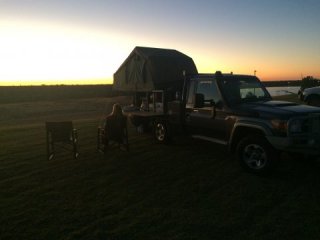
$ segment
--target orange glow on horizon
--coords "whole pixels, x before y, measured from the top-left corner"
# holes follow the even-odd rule
[[[107,34],[91,33],[89,34],[85,31],[65,29],[55,26],[48,27],[47,25],[26,25],[21,26],[14,22],[3,22],[0,23],[0,64],[1,68],[0,73],[0,85],[26,85],[57,84],[92,84],[111,83],[113,72],[115,72],[122,61],[126,51],[122,49],[122,43],[116,39],[112,38]],[[116,43],[118,48],[113,47]]]
[[[114,79],[108,78],[104,79],[65,79],[53,80],[55,79],[49,80],[44,80],[46,79],[40,80],[29,80],[5,81],[1,80],[0,82],[0,86],[30,86],[51,85],[101,85],[112,84]]]
[[[50,22],[26,21],[20,20],[0,21],[0,86],[11,85],[17,86],[24,85],[55,85],[63,84],[67,85],[82,84],[113,84],[113,74],[120,66],[136,45],[177,49],[193,58],[199,72],[208,73],[213,73],[219,70],[226,73],[231,72],[235,74],[246,74],[253,75],[256,69],[256,74],[262,81],[283,80],[299,80],[303,77],[310,75],[316,78],[320,78],[320,70],[314,71],[314,69],[319,69],[317,60],[309,57],[312,61],[308,62],[295,58],[289,59],[277,56],[260,49],[248,53],[241,49],[230,49],[221,45],[215,45],[204,47],[195,45],[191,40],[182,43],[178,40],[166,42],[151,36],[146,37],[132,36],[127,32],[121,34],[114,29],[104,32],[84,27],[79,27],[59,25]]]
[[[249,1],[220,1],[217,9],[215,1],[204,1],[200,4],[195,1],[185,1],[182,5],[177,1],[152,1],[142,0],[137,3],[133,1],[126,2],[126,9],[121,1],[78,1],[74,0],[40,1],[13,1],[0,1],[0,85],[82,84],[100,84],[106,79],[111,84],[113,75],[136,46],[175,49],[191,57],[201,73],[213,73],[219,70],[226,73],[257,75],[262,81],[279,80],[298,80],[306,76],[311,76],[320,80],[320,45],[319,16],[320,1],[314,1],[312,5],[305,1],[256,1],[254,5]]]

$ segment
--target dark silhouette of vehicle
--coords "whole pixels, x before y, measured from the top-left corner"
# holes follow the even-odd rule
[[[168,143],[170,139],[181,131],[188,134],[195,138],[228,146],[229,151],[234,154],[243,168],[250,172],[260,174],[268,172],[273,169],[278,160],[281,152],[288,152],[300,154],[319,155],[320,137],[320,108],[283,101],[274,101],[266,89],[256,76],[225,74],[218,72],[214,74],[199,74],[186,76],[184,86],[181,93],[177,93],[177,99],[163,103],[162,111],[155,112],[131,113],[133,117],[138,116],[152,124],[155,138],[158,142]]]
[[[301,101],[302,101],[308,104],[308,105],[315,106],[320,106],[320,88],[319,86],[315,86],[317,87],[306,88],[303,90],[299,90],[298,95]]]
[[[155,140],[161,143],[170,143],[173,137],[181,133],[187,134],[195,138],[227,146],[230,152],[234,154],[243,168],[252,173],[262,174],[270,171],[276,165],[281,152],[287,152],[302,155],[318,156],[320,152],[320,108],[283,101],[274,101],[264,86],[256,76],[229,74],[223,74],[219,71],[212,74],[198,74],[191,58],[175,50],[147,48],[138,47],[133,51],[115,74],[115,89],[134,92],[133,105],[123,109],[140,132],[152,130]],[[184,74],[179,74],[181,69],[185,69]]]

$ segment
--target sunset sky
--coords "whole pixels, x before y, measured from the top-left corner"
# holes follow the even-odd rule
[[[253,74],[255,69],[260,80],[286,80],[297,79],[310,75],[320,79],[320,0],[131,0],[0,0],[0,85],[74,84],[88,84],[111,83],[113,74],[130,53],[135,46],[141,46],[176,49],[192,57],[196,64],[199,72],[213,72],[217,70],[245,74]]]

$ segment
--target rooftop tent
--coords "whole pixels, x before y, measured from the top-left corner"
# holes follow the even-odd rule
[[[198,72],[192,58],[178,51],[170,49],[151,48],[143,47],[135,47],[131,53],[124,62],[114,74],[113,90],[145,92],[155,90],[173,90],[181,88],[183,83],[183,70],[188,74],[194,74]]]

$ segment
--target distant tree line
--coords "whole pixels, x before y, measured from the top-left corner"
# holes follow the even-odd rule
[[[276,87],[293,86],[301,86],[301,82],[303,81],[300,80],[284,80],[280,81],[262,81],[263,84],[267,87]]]
[[[267,87],[276,87],[293,86],[300,86],[302,90],[303,89],[318,86],[320,85],[320,79],[317,79],[312,76],[309,76],[302,78],[302,80],[291,80],[273,81],[262,81],[263,84]]]
[[[320,79],[317,79],[311,76],[306,76],[308,77],[304,77],[301,81],[301,90],[303,90],[303,89],[312,87],[319,86],[320,84]]]

